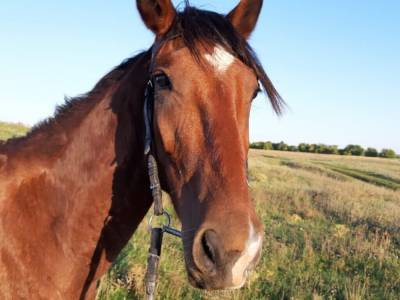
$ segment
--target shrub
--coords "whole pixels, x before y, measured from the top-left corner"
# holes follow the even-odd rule
[[[391,149],[382,149],[381,153],[379,155],[380,157],[387,158],[396,158],[397,156],[395,151]]]
[[[265,142],[264,145],[263,149],[266,150],[273,150],[273,146],[271,142],[269,141],[267,142]]]
[[[283,142],[278,143],[274,143],[272,144],[273,150],[284,151],[288,151],[288,145],[286,144],[282,141]]]
[[[298,151],[303,152],[309,152],[307,151],[308,149],[308,144],[304,143],[300,143],[298,146]]]
[[[344,148],[344,152],[346,153],[350,153],[351,155],[358,156],[362,156],[364,153],[364,148],[359,145],[352,145],[350,144]]]
[[[378,155],[378,151],[374,148],[369,147],[365,152],[365,156],[370,157],[377,157]]]
[[[330,145],[332,146],[328,146],[329,155],[330,154],[339,154],[338,147],[337,145]]]
[[[329,154],[338,154],[338,147],[335,145],[331,146],[333,145],[318,144],[316,148],[316,153]]]
[[[285,144],[283,141],[279,143],[278,146],[278,150],[283,151],[288,151],[288,146],[289,145]]]
[[[339,152],[340,155],[352,155],[351,152],[350,152],[345,149],[340,149]]]
[[[308,152],[312,153],[316,153],[317,147],[317,145],[315,144],[312,144],[308,145]]]
[[[253,142],[255,143],[250,143],[250,148],[253,149],[264,149],[264,147],[265,143],[263,142]]]

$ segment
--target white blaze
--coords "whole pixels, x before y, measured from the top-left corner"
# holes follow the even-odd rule
[[[231,66],[235,59],[235,57],[233,56],[228,52],[221,46],[216,46],[211,54],[205,54],[205,58],[216,70],[218,72],[222,73],[228,70],[229,67]]]
[[[246,269],[255,257],[261,246],[262,241],[262,237],[260,234],[256,234],[252,223],[249,219],[249,235],[245,250],[236,262],[232,269],[232,283],[235,288],[239,288],[243,286],[245,282],[246,278],[245,273]]]

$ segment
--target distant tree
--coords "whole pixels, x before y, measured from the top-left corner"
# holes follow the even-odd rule
[[[347,146],[344,149],[345,152],[355,156],[362,156],[364,153],[364,148],[359,145],[351,145],[351,144]]]
[[[282,151],[288,151],[288,145],[282,141],[277,145],[277,150]]]
[[[325,154],[327,153],[327,146],[323,144],[318,144],[317,146],[316,144],[315,151],[316,153],[320,153]]]
[[[271,142],[269,141],[268,141],[264,143],[263,149],[266,150],[273,150],[273,147]]]
[[[304,152],[326,154],[332,154],[349,155],[360,156],[364,155],[370,157],[376,157],[378,156],[388,158],[394,158],[398,157],[395,151],[391,149],[383,149],[380,153],[374,148],[369,147],[365,151],[362,146],[358,145],[348,144],[344,149],[339,149],[337,145],[315,144],[300,143],[298,146],[291,145],[291,146],[282,141],[278,143],[273,143],[270,141],[262,142],[261,140],[256,142],[250,143],[250,148],[255,149],[272,150],[298,152]]]
[[[316,148],[316,153],[329,154],[338,154],[338,147],[336,145],[332,145],[318,144]]]
[[[298,146],[298,151],[303,152],[308,152],[307,149],[308,149],[308,145],[305,143],[300,143]]]
[[[283,142],[279,142],[281,143],[271,143],[272,149],[272,150],[281,151],[287,151],[287,145]]]
[[[318,147],[317,146],[316,144],[309,144],[308,147],[308,151],[306,152],[314,153],[318,153],[316,152]]]
[[[374,148],[368,147],[370,148],[367,148],[364,154],[365,156],[370,157],[377,157],[378,155],[378,151]]]
[[[349,150],[343,149],[339,149],[339,154],[342,155],[352,155],[351,152],[347,151]]]
[[[338,146],[336,145],[332,145],[328,147],[329,154],[335,154],[335,155],[339,154]]]
[[[254,142],[250,144],[250,148],[253,149],[264,149],[264,144],[266,143],[262,142]]]
[[[396,158],[397,156],[395,151],[391,149],[382,149],[382,150],[379,155],[380,157],[387,158]]]

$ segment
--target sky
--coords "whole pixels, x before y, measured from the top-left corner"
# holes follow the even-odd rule
[[[334,144],[342,147],[350,143],[380,148],[393,148],[400,154],[400,1],[342,0],[329,1],[313,0],[265,0],[258,24],[249,41],[257,53],[269,76],[288,105],[286,112],[282,117],[276,117],[264,96],[259,96],[253,104],[250,123],[250,137],[252,141],[267,140],[297,144],[301,142]],[[0,121],[20,122],[31,125],[53,114],[55,106],[64,102],[64,96],[75,96],[89,91],[102,76],[123,60],[149,48],[153,40],[152,33],[145,28],[138,14],[133,0],[108,1],[104,0],[34,1],[28,0],[2,2],[0,13]],[[226,14],[236,5],[238,1],[192,0],[192,5]],[[183,1],[173,1],[177,4]]]

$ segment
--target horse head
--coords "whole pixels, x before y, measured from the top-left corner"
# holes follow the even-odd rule
[[[261,255],[263,235],[263,228],[252,203],[247,182],[247,162],[249,142],[249,116],[252,101],[262,86],[268,95],[275,110],[279,113],[281,100],[249,45],[246,41],[255,27],[263,1],[243,1],[226,16],[188,6],[181,12],[176,11],[170,0],[137,1],[137,5],[144,23],[155,35],[150,66],[150,76],[154,93],[152,128],[154,139],[154,151],[160,166],[160,174],[163,187],[170,195],[175,209],[182,223],[183,240],[186,266],[190,282],[196,287],[208,289],[224,289],[239,288],[245,283],[247,275],[255,266]]]

